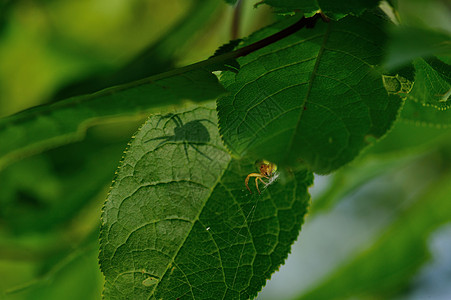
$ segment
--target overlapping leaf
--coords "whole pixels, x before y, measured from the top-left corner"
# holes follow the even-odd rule
[[[451,107],[451,66],[436,58],[431,58],[425,59],[419,58],[414,60],[415,74],[415,82],[411,91],[408,95],[408,99],[416,102],[421,103],[435,107],[438,109],[446,109]]]
[[[236,155],[254,158],[264,158],[281,164],[292,164],[298,161],[306,163],[313,171],[327,173],[351,161],[372,139],[381,137],[391,126],[396,117],[401,101],[398,96],[386,94],[380,74],[375,70],[383,54],[382,48],[386,39],[383,29],[385,20],[375,14],[366,14],[359,18],[349,16],[338,22],[323,23],[319,22],[314,29],[304,29],[282,40],[238,60],[242,67],[237,74],[230,72],[224,74],[221,80],[230,94],[218,100],[218,111],[221,133],[228,148]],[[282,25],[278,24],[258,32],[249,39],[249,43],[280,29]]]
[[[367,9],[373,8],[378,5],[379,0],[354,0],[348,1],[322,0],[265,0],[263,2],[276,8],[282,11],[290,11],[299,10],[307,16],[310,16],[321,10],[323,12],[329,17],[337,20],[342,18],[349,14],[359,15]]]
[[[100,263],[106,279],[104,295],[109,299],[246,299],[254,297],[270,276],[286,258],[292,242],[296,239],[305,214],[309,198],[306,188],[313,182],[311,173],[304,171],[287,176],[286,185],[276,181],[259,195],[248,193],[244,186],[244,177],[255,170],[253,164],[232,159],[222,144],[217,127],[215,110],[210,108],[195,108],[182,113],[151,117],[133,139],[117,173],[117,177],[105,205],[102,225]]]
[[[176,104],[187,98],[196,101],[206,100],[215,98],[224,91],[214,75],[202,69],[183,72],[179,70],[171,73],[159,75],[124,85],[104,90],[94,94],[72,98],[52,104],[30,109],[0,120],[0,168],[7,163],[16,158],[48,148],[63,144],[69,140],[77,139],[89,123],[104,117],[116,116],[126,114],[138,113],[153,108]]]

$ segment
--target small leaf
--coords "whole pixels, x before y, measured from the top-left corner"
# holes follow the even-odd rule
[[[244,185],[246,175],[255,171],[253,162],[233,160],[222,145],[217,126],[215,109],[198,107],[184,112],[162,116],[153,116],[145,123],[132,141],[118,170],[117,176],[105,205],[101,233],[100,265],[106,279],[104,294],[107,299],[220,299],[253,298],[273,272],[282,264],[299,232],[309,201],[307,188],[312,182],[312,174],[306,171],[286,175],[286,180],[275,182],[264,190],[261,195],[248,193]],[[149,278],[158,279],[155,285]]]
[[[395,76],[383,75],[383,79],[384,85],[386,89],[389,93],[397,94],[401,97],[405,98],[410,91],[411,91],[414,83],[405,78],[397,74]]]
[[[230,94],[218,100],[218,111],[221,133],[228,148],[237,156],[254,158],[264,158],[279,164],[292,165],[301,160],[315,172],[326,173],[336,169],[354,159],[367,144],[370,137],[379,138],[390,128],[396,117],[401,104],[400,98],[394,95],[388,95],[384,88],[381,75],[376,68],[382,57],[381,49],[386,39],[383,29],[386,21],[375,15],[367,14],[359,18],[349,16],[338,22],[318,23],[315,28],[302,30],[282,40],[238,60],[242,69],[236,74],[226,71],[220,79]],[[280,29],[280,23],[256,33],[248,39],[248,43]]]
[[[299,10],[307,16],[311,16],[317,12],[320,11],[324,12],[327,16],[333,19],[338,20],[349,14],[356,15],[362,14],[366,9],[370,9],[376,7],[380,0],[353,0],[347,1],[325,0],[264,0],[264,3],[272,6],[282,11],[290,11]]]
[[[408,95],[408,99],[417,102],[441,109],[451,108],[451,66],[435,58],[424,59],[420,58],[415,60],[414,59],[415,75],[415,82],[411,91]]]
[[[103,90],[93,94],[70,98],[56,103],[36,107],[5,118],[0,119],[0,140],[5,142],[0,143],[0,169],[6,164],[13,160],[28,154],[37,152],[64,144],[74,140],[80,139],[87,127],[94,122],[102,118],[127,114],[134,114],[146,111],[152,108],[179,104],[185,99],[196,101],[203,101],[213,99],[225,91],[214,75],[205,70],[201,69],[186,71],[179,69],[123,85]]]

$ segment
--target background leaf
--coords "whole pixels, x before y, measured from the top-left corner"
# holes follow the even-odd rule
[[[408,281],[415,273],[428,257],[425,238],[434,230],[444,223],[449,222],[449,212],[451,208],[449,197],[451,190],[448,183],[451,178],[449,173],[443,175],[439,181],[434,184],[421,195],[412,206],[404,210],[399,218],[385,230],[369,249],[356,256],[349,262],[338,269],[319,285],[302,295],[299,299],[346,299],[350,297],[362,297],[369,296],[386,299],[392,298],[400,291],[399,287],[407,285]]]
[[[103,277],[98,268],[97,260],[98,250],[96,240],[91,238],[90,243],[86,243],[62,258],[59,262],[55,263],[49,271],[34,280],[12,289],[7,289],[3,299],[15,300],[30,299],[42,300],[53,299],[67,299],[74,300],[82,298],[85,299],[99,299],[101,289],[103,282]]]
[[[107,89],[94,94],[72,98],[52,104],[39,106],[5,118],[0,119],[0,140],[8,142],[0,143],[0,168],[13,160],[28,154],[37,152],[73,141],[82,137],[87,126],[101,118],[143,112],[153,108],[182,103],[183,98],[198,101],[214,99],[224,91],[214,75],[204,69],[197,69],[184,72],[175,71],[175,75],[167,74],[151,77],[116,87]]]
[[[396,95],[387,95],[380,74],[374,69],[381,60],[382,53],[381,49],[386,39],[383,29],[385,21],[378,16],[371,14],[367,14],[361,18],[348,17],[340,21],[327,24],[320,22],[312,29],[302,30],[282,40],[238,60],[242,67],[237,74],[229,72],[224,74],[220,79],[230,94],[218,100],[218,112],[221,133],[227,146],[235,155],[254,158],[265,158],[276,163],[293,164],[300,159],[316,172],[327,173],[351,161],[372,139],[381,137],[390,127],[396,116],[402,101]],[[285,25],[280,23],[256,33],[249,39],[249,43],[275,31]]]
[[[292,243],[298,235],[309,201],[307,188],[312,182],[312,175],[305,171],[286,175],[285,185],[280,181],[269,186],[261,195],[248,193],[244,186],[244,179],[247,174],[254,171],[254,163],[233,160],[222,145],[216,125],[216,111],[210,108],[195,108],[182,113],[151,117],[135,136],[118,170],[117,177],[105,205],[102,225],[100,262],[102,271],[106,277],[105,296],[109,299],[118,299],[123,297],[166,299],[186,298],[190,299],[253,298],[286,257]]]
[[[0,218],[3,223],[3,228],[16,233],[45,232],[53,228],[60,228],[71,219],[97,195],[110,184],[115,169],[127,142],[123,140],[117,141],[103,140],[90,132],[84,141],[48,151],[39,155],[30,157],[14,164],[10,165],[0,172],[0,180],[2,184],[0,191]]]
[[[75,96],[92,93],[109,87],[134,81],[160,73],[165,72],[176,67],[176,52],[184,48],[192,39],[194,35],[199,33],[199,29],[208,25],[221,3],[217,1],[194,0],[188,1],[189,7],[185,8],[185,12],[170,29],[160,28],[166,32],[158,40],[154,41],[127,63],[114,70],[103,71],[98,74],[87,77],[63,87],[59,90],[53,98],[56,100],[64,99]],[[165,8],[159,8],[161,11]]]
[[[225,0],[225,2],[230,4],[234,4],[238,1],[236,0]]]
[[[434,149],[438,144],[448,140],[451,132],[450,130],[445,130],[433,127],[417,126],[411,122],[397,121],[387,135],[365,151],[355,160],[331,175],[331,184],[323,191],[313,199],[311,214],[316,214],[326,209],[330,209],[340,201],[349,197],[358,189],[367,184],[373,179],[401,168],[411,163],[429,149]]]

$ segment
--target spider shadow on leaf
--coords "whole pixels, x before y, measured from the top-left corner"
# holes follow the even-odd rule
[[[155,148],[155,149],[159,147],[168,142],[183,142],[185,154],[189,162],[188,147],[191,147],[198,153],[209,160],[211,161],[213,160],[204,153],[198,149],[197,145],[207,144],[210,140],[210,135],[207,129],[201,122],[203,121],[208,122],[216,126],[216,124],[210,120],[206,119],[202,119],[190,121],[185,124],[178,115],[170,113],[170,114],[161,117],[161,118],[158,122],[156,127],[158,127],[161,120],[166,119],[172,120],[176,126],[174,129],[174,135],[170,135],[153,138],[144,142],[146,143],[152,141],[158,140],[162,140]]]

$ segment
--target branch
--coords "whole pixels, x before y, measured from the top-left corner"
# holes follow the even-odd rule
[[[113,88],[109,88],[99,92],[97,95],[105,93],[105,94],[114,93],[121,90],[150,83],[160,79],[175,76],[196,69],[205,69],[209,71],[216,71],[219,64],[241,57],[245,56],[278,41],[295,33],[304,27],[309,28],[313,28],[319,18],[325,22],[329,22],[329,19],[321,13],[318,13],[311,17],[302,17],[299,21],[288,27],[272,35],[257,42],[231,52],[209,58],[209,59],[186,66],[172,70],[139,80]]]

